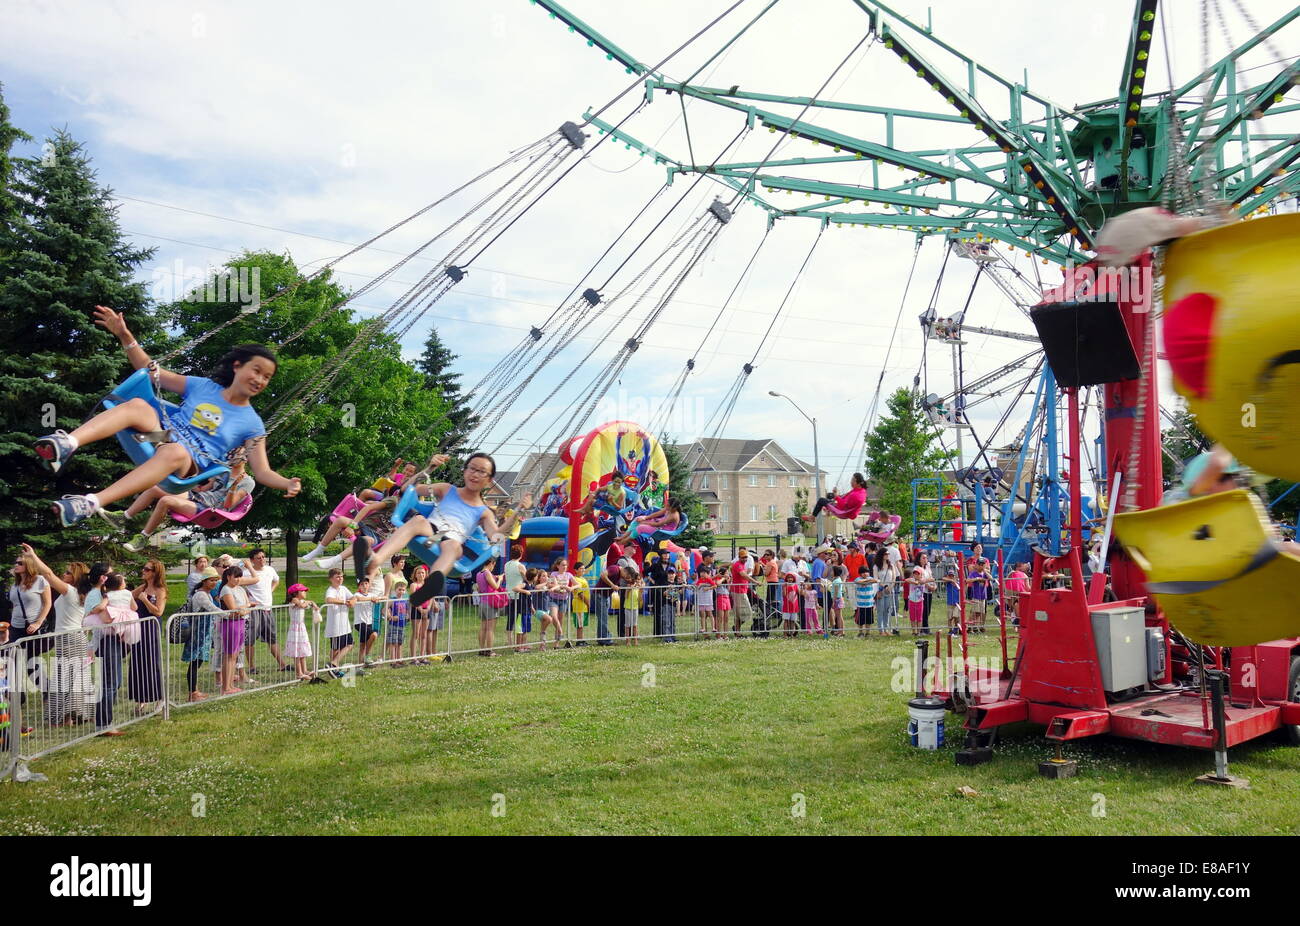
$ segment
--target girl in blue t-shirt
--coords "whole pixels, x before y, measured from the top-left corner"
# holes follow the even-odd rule
[[[160,388],[183,397],[179,410],[165,426],[152,405],[138,397],[100,413],[69,434],[60,430],[37,441],[34,447],[45,468],[57,474],[79,447],[110,437],[120,431],[155,432],[169,426],[177,441],[158,444],[151,458],[102,491],[82,496],[69,495],[52,505],[65,528],[80,522],[113,502],[143,492],[171,475],[184,477],[225,460],[234,448],[246,446],[248,462],[256,481],[294,497],[301,489],[299,478],[286,478],[271,468],[266,455],[263,424],[250,401],[267,387],[279,364],[274,354],[265,346],[246,343],[224,355],[210,379],[158,369],[155,380]],[[123,314],[103,306],[95,306],[95,321],[119,339],[134,369],[149,367],[152,361],[127,328]]]

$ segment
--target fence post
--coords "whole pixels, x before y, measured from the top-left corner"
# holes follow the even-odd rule
[[[162,715],[164,721],[170,720],[170,704],[172,693],[172,666],[173,654],[170,647],[172,621],[177,620],[174,613],[162,628],[162,636],[160,640],[160,654],[166,654],[161,657],[162,663]]]
[[[453,599],[449,598],[443,598],[444,628],[443,643],[445,650],[444,663],[449,664],[453,662],[452,654],[454,634],[454,608],[452,607]]]
[[[22,700],[27,687],[26,658],[22,660],[22,675],[18,672],[20,660],[17,653],[27,654],[25,648],[20,644],[10,644],[8,653],[9,665],[7,669],[9,685],[10,713],[9,739],[11,748],[10,772],[14,781],[19,782],[33,781],[39,782],[48,780],[44,774],[31,772],[22,758],[21,746],[23,722],[23,713]],[[15,688],[15,679],[20,680]]]

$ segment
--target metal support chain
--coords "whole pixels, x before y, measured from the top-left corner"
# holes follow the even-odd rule
[[[712,243],[720,233],[725,222],[720,217],[717,225],[704,227],[695,237],[696,241],[688,259],[661,296],[654,309],[582,394],[573,413],[555,433],[549,445],[555,446],[566,434],[570,434],[593,414],[596,408],[614,382],[620,377],[644,338]],[[666,267],[651,289],[657,284],[670,267]]]
[[[279,343],[281,349],[306,334],[329,317],[334,312],[365,295],[390,278],[399,270],[476,213],[505,190],[532,167],[537,159],[555,148],[561,142],[556,138],[540,152],[535,155],[525,167],[478,201],[447,226],[383,272],[327,309],[305,326]],[[446,259],[424,276],[421,284],[441,272]],[[521,154],[502,163],[495,170],[525,155]]]
[[[219,325],[185,342],[157,358],[158,363],[165,364],[182,354],[187,353],[247,315],[293,293],[304,283],[318,278],[332,270],[336,265],[425,214],[455,195],[517,160],[527,157],[534,149],[556,143],[559,139],[558,133],[552,132],[537,141],[525,146],[496,165],[486,170],[403,219],[397,222],[325,264],[311,275],[302,277],[254,306],[248,307]],[[295,340],[330,314],[368,290],[372,286],[367,286],[325,310],[303,330],[280,343],[281,347]],[[418,250],[400,261],[398,267],[418,254]],[[395,266],[388,273],[395,271]]]
[[[698,217],[652,261],[615,297],[606,301],[591,320],[596,321],[644,278],[666,254],[676,251],[652,282],[638,295],[636,299],[597,341],[584,357],[575,365],[524,420],[531,420],[567,384],[583,365],[605,342],[617,326],[627,319],[648,293],[652,292],[685,252],[681,243],[690,241],[701,234],[704,221],[708,217],[706,212]],[[510,393],[494,414],[480,425],[479,433],[486,434],[499,423],[508,409],[542,368],[562,350],[564,343],[558,343],[538,367]]]

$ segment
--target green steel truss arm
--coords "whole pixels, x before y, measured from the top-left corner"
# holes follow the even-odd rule
[[[1130,181],[1129,160],[1134,132],[1141,110],[1149,57],[1150,46],[1153,36],[1158,0],[1138,0],[1131,28],[1123,72],[1116,99],[1122,103],[1116,110],[1117,132],[1123,137],[1119,173],[1122,198],[1128,199]]]
[[[529,0],[547,10],[551,18],[564,22],[571,32],[576,32],[586,39],[589,46],[597,47],[606,53],[607,58],[622,64],[628,74],[644,74],[649,70],[649,66],[643,63],[575,16],[561,5],[550,0]]]
[[[1109,214],[1156,200],[1157,182],[1133,194],[1127,162],[1139,126],[1146,135],[1153,177],[1159,177],[1168,142],[1156,128],[1162,93],[1144,100],[1146,69],[1158,0],[1137,0],[1119,96],[1083,106],[1065,107],[981,65],[882,3],[850,0],[868,16],[871,32],[952,108],[946,113],[697,85],[690,82],[718,53],[683,82],[650,72],[635,57],[551,0],[533,0],[612,59],[644,77],[647,102],[658,92],[697,99],[743,114],[750,125],[829,148],[825,155],[727,162],[708,167],[674,158],[597,118],[591,123],[667,167],[670,182],[676,173],[703,173],[764,209],[770,222],[783,216],[815,218],[827,224],[886,227],[951,237],[978,236],[1025,248],[1051,261],[1083,259],[1096,226]],[[1300,81],[1300,61],[1254,87],[1237,87],[1237,59],[1300,16],[1299,5],[1172,94],[1175,101],[1199,97],[1208,82],[1208,97],[1197,105],[1175,104],[1176,116],[1184,122],[1194,174],[1247,211],[1296,192],[1300,179],[1300,136],[1249,134],[1243,121],[1266,111],[1275,114],[1300,110],[1284,102],[1286,90]],[[905,119],[974,126],[986,139],[950,149],[906,150],[894,144],[895,124]],[[817,126],[806,120],[813,113],[833,111],[881,116],[884,143]],[[1099,190],[1099,138],[1109,133],[1121,140],[1116,189]],[[814,176],[820,167],[862,160],[870,165],[870,183],[827,182]],[[979,78],[988,78],[1008,93],[1009,118],[995,119],[976,93]],[[917,49],[932,47],[955,57],[965,74],[961,85],[946,78]],[[890,164],[917,175],[894,186],[882,182],[881,167]],[[819,201],[784,208],[771,193],[804,194]],[[773,106],[807,107],[808,116],[798,121],[769,108]],[[722,50],[731,45],[774,5],[770,1]],[[1226,159],[1224,146],[1240,142],[1243,157]],[[1249,154],[1250,141],[1274,143],[1263,154]],[[962,184],[974,184],[984,198],[958,190]],[[1029,107],[1043,107],[1043,118],[1027,118]]]

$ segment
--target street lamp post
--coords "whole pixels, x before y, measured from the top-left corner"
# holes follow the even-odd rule
[[[814,460],[816,496],[819,501],[823,496],[823,490],[819,460],[817,434],[817,424],[816,419],[808,415],[788,396],[778,392],[769,390],[769,395],[773,397],[786,398],[798,412],[810,422],[813,428]],[[825,535],[824,528],[824,515],[817,513],[816,522],[817,544],[822,543]]]

